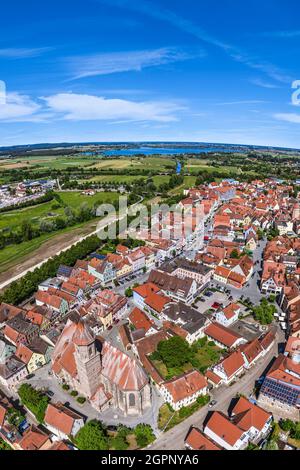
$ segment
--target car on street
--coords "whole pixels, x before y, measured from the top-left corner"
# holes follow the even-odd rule
[[[54,396],[54,392],[50,390],[47,390],[46,393],[47,396],[51,398],[52,397]]]
[[[217,402],[216,400],[212,400],[209,404],[209,406],[208,404],[209,408],[214,408],[212,407],[216,406]]]

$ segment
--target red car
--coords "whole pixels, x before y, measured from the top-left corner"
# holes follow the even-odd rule
[[[212,305],[212,308],[216,310],[220,308],[221,306],[222,305],[216,302]]]

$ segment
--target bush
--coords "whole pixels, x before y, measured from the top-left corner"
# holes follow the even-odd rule
[[[86,402],[86,398],[81,396],[77,398],[77,402],[80,404],[84,404]]]
[[[286,432],[290,432],[294,427],[294,422],[292,420],[288,419],[284,420],[282,418],[279,423],[281,429]]]
[[[62,387],[63,390],[68,391],[70,390],[70,386],[67,384],[63,384]]]
[[[78,396],[78,392],[75,390],[74,390],[69,394],[73,397],[77,397]]]

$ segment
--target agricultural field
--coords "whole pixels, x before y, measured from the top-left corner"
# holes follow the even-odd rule
[[[91,178],[85,180],[81,180],[82,183],[94,183],[123,184],[129,184],[135,181],[142,179],[146,179],[146,177],[141,175],[142,176],[121,175],[98,175]]]
[[[133,157],[111,158],[106,157],[101,159],[101,161],[95,163],[90,167],[102,170],[118,170],[135,169],[148,170],[160,172],[167,170],[175,169],[176,165],[175,161],[168,157],[151,157],[147,156],[145,157]]]
[[[97,157],[69,156],[38,156],[34,156],[23,157],[11,159],[4,159],[0,161],[0,170],[22,169],[26,168],[47,169],[57,169],[61,170],[65,169],[69,166],[73,167],[84,166],[88,166],[94,164]]]

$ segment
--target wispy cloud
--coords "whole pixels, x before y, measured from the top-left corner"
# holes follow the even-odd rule
[[[287,30],[285,31],[269,31],[261,33],[261,36],[265,37],[274,38],[280,38],[287,39],[291,38],[300,37],[300,30]]]
[[[246,105],[261,104],[265,104],[269,102],[265,100],[239,100],[241,101],[236,101],[226,102],[216,103],[217,106],[223,106],[240,105]]]
[[[250,68],[259,70],[267,75],[274,80],[285,83],[290,82],[291,78],[274,65],[270,63],[263,61],[256,57],[253,57],[241,50],[237,47],[209,34],[197,24],[178,15],[173,11],[167,8],[162,7],[156,3],[146,0],[94,0],[98,2],[127,8],[166,22],[206,43],[214,46],[224,51],[229,57],[235,61],[243,64]]]
[[[49,47],[43,47],[41,48],[4,48],[0,49],[0,58],[15,59],[20,59],[37,57],[49,51],[53,50],[53,48]]]
[[[39,104],[34,101],[29,97],[18,93],[8,93],[6,96],[6,102],[0,106],[0,121],[11,122],[31,120],[41,108]]]
[[[300,114],[292,113],[278,113],[274,115],[274,117],[275,119],[290,123],[293,123],[300,124]]]
[[[74,57],[67,60],[72,79],[77,79],[85,77],[103,75],[132,71],[140,71],[145,68],[158,66],[175,62],[186,60],[192,57],[188,54],[173,48],[160,48],[158,49],[118,52],[85,56]],[[200,51],[196,56],[204,56],[206,52]]]
[[[251,83],[262,88],[269,89],[276,89],[280,88],[280,85],[263,80],[264,79],[256,78],[258,79],[254,79],[250,80],[250,84]]]

